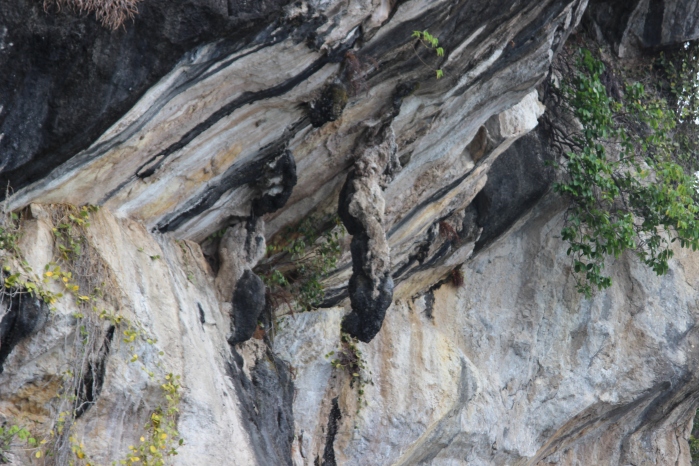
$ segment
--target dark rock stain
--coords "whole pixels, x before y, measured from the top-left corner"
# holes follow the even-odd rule
[[[115,326],[110,326],[105,333],[102,344],[96,354],[91,356],[85,369],[83,377],[80,381],[76,390],[75,415],[76,419],[83,415],[89,408],[95,404],[103,389],[106,365],[115,331]]]
[[[339,409],[338,397],[332,398],[332,407],[329,415],[327,427],[326,440],[323,453],[322,466],[337,466],[334,448],[334,443],[338,430],[338,423],[342,418],[342,414],[340,408]]]
[[[289,364],[277,357],[269,347],[265,355],[250,368],[250,379],[243,372],[243,359],[232,346],[231,348],[232,359],[227,366],[228,372],[236,391],[242,416],[241,421],[245,430],[250,436],[255,455],[259,465],[291,466],[293,462],[291,456],[291,448],[294,437],[293,401],[294,388]]]
[[[232,345],[245,341],[251,338],[257,326],[258,320],[265,308],[266,304],[266,288],[264,282],[255,273],[250,270],[246,270],[236,285],[232,299],[232,334],[227,341]]]
[[[202,325],[202,326],[206,323],[204,310],[203,309],[200,303],[197,303],[198,313],[200,322]]]
[[[25,290],[13,289],[14,294],[11,298],[5,296],[7,309],[6,312],[0,321],[0,374],[4,371],[3,366],[7,358],[16,346],[22,341],[31,335],[39,331],[45,324],[48,318],[49,311],[47,307],[40,298],[34,297]]]
[[[336,121],[341,115],[348,101],[348,95],[347,90],[342,83],[332,83],[324,89],[320,97],[309,104],[309,116],[311,123],[314,127],[321,127],[327,122]]]
[[[260,217],[268,213],[275,212],[284,206],[290,197],[297,182],[297,177],[295,160],[291,151],[287,149],[283,149],[275,160],[269,163],[264,174],[256,184],[256,188],[260,193],[259,197],[253,200],[252,205],[252,212],[254,217]],[[279,178],[282,180],[278,182],[274,180]]]

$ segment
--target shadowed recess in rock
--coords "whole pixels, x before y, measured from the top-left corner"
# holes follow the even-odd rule
[[[11,298],[5,297],[6,301],[3,305],[7,306],[5,312],[0,321],[0,373],[4,372],[3,366],[6,360],[15,347],[23,340],[41,329],[47,321],[49,312],[47,307],[40,298],[33,296],[25,290],[14,289],[9,291],[14,294]]]
[[[106,368],[106,364],[110,351],[115,330],[115,326],[110,326],[105,333],[103,342],[96,354],[91,355],[84,373],[83,377],[80,381],[75,394],[76,398],[75,405],[75,419],[77,419],[85,413],[97,400],[101,393],[103,387]]]
[[[545,136],[540,128],[519,139],[506,151],[495,160],[488,174],[488,181],[473,201],[477,211],[476,224],[483,229],[474,249],[478,250],[499,237],[531,208],[548,190],[554,179],[554,169],[546,164],[554,160],[554,155],[547,149]]]

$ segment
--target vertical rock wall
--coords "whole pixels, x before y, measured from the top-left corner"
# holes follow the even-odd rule
[[[659,279],[631,257],[624,257],[610,267],[615,285],[589,302],[578,295],[566,255],[567,246],[556,236],[562,225],[561,204],[548,199],[538,205],[510,234],[490,245],[462,267],[465,286],[458,288],[448,282],[428,293],[397,300],[388,311],[382,330],[370,344],[359,344],[367,364],[368,382],[361,397],[346,372],[329,367],[323,353],[340,348],[336,327],[343,310],[330,309],[285,320],[276,344],[286,359],[298,362],[296,384],[300,392],[294,403],[298,433],[303,432],[294,451],[297,464],[313,464],[326,448],[325,427],[336,399],[343,414],[332,446],[340,464],[458,464],[481,465],[504,464],[689,464],[687,437],[696,404],[698,383],[694,354],[699,346],[696,328],[696,254],[679,251],[671,274]],[[358,397],[365,402],[356,413]]]

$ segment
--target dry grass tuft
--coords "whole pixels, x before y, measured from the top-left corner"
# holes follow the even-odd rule
[[[53,5],[57,7],[59,11],[64,8],[68,8],[81,13],[94,13],[97,19],[103,26],[112,30],[116,30],[124,25],[127,19],[133,20],[134,16],[138,13],[137,5],[141,0],[44,0],[44,9],[47,10]]]
[[[450,272],[449,277],[450,278],[453,285],[458,288],[463,287],[465,278],[462,270],[461,267],[457,267]]]
[[[439,234],[444,238],[451,241],[458,242],[460,239],[459,235],[456,229],[451,225],[445,221],[441,221],[439,224]]]

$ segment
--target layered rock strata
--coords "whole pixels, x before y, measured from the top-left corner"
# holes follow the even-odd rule
[[[659,279],[628,256],[609,264],[615,286],[587,301],[576,293],[565,245],[559,238],[566,203],[547,193],[555,173],[545,164],[555,158],[539,119],[545,111],[538,92],[559,49],[586,13],[585,27],[621,55],[639,55],[697,37],[696,5],[690,1],[600,1],[428,0],[183,1],[142,0],[136,21],[113,33],[100,28],[92,18],[23,0],[0,5],[0,181],[12,184],[5,208],[22,213],[18,251],[2,249],[3,265],[23,271],[24,285],[8,289],[0,303],[0,422],[22,422],[41,438],[61,422],[95,464],[122,460],[145,433],[143,427],[164,404],[163,377],[178,374],[182,385],[177,428],[185,442],[169,460],[177,465],[295,465],[688,464],[688,431],[697,405],[696,340],[698,270],[695,255],[678,249],[669,274]],[[266,242],[290,240],[287,230],[310,216],[338,213],[351,237],[343,240],[337,267],[322,278],[326,298],[316,311],[301,313],[274,308],[256,268],[265,262]],[[43,283],[61,257],[54,214],[70,204],[100,204],[85,230],[84,255],[108,281],[108,293],[89,295],[98,312],[87,312],[82,294],[68,293],[50,309],[26,293],[28,283]],[[411,36],[414,30],[429,31],[445,50],[443,58]],[[53,461],[59,464],[73,452],[68,435],[60,435]],[[8,454],[15,464],[30,464],[32,452],[15,448]],[[66,285],[48,279],[46,286],[56,294]],[[79,400],[66,422],[65,400]]]

